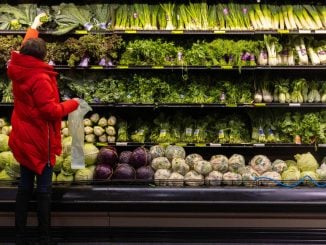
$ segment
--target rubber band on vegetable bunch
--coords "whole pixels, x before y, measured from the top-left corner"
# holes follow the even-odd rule
[[[257,177],[256,176],[255,181],[266,180],[268,180],[273,182],[277,184],[279,186],[290,188],[298,187],[300,185],[308,180],[311,183],[315,186],[319,188],[325,188],[326,186],[326,182],[325,184],[321,184],[319,183],[315,180],[309,176],[307,175],[305,175],[305,176],[301,178],[297,181],[291,184],[287,184],[281,181],[273,179],[274,178],[264,177]]]

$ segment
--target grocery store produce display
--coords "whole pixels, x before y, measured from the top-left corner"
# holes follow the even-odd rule
[[[70,138],[67,121],[62,121],[63,154],[57,158],[54,180],[68,182],[102,183],[131,180],[135,183],[140,180],[163,186],[208,185],[274,186],[284,182],[305,180],[302,184],[310,183],[305,176],[322,184],[324,168],[326,117],[325,111],[326,89],[323,73],[326,63],[325,52],[326,6],[320,3],[307,2],[278,4],[274,2],[258,3],[195,2],[129,3],[57,3],[50,5],[0,3],[0,66],[4,71],[11,51],[19,48],[23,34],[38,12],[43,11],[48,15],[40,32],[46,41],[48,50],[46,60],[61,74],[58,78],[61,98],[79,97],[91,104],[95,113],[88,114],[84,120],[86,168],[81,170],[71,169]],[[0,75],[0,105],[6,118],[0,126],[3,139],[11,133],[9,120],[13,101],[11,83],[5,75]],[[9,149],[2,149],[2,156],[17,167],[10,171],[7,163],[0,163],[4,178],[14,179],[20,175],[16,172],[18,164],[10,155]],[[289,150],[288,155],[274,151],[275,147],[281,151]],[[307,162],[312,163],[309,168],[302,167]]]

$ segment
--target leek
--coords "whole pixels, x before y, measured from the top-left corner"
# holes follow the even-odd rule
[[[151,10],[148,4],[134,4],[135,14],[136,12],[138,19],[139,17],[139,23],[140,23],[137,27],[137,28],[141,26],[142,26],[144,30],[151,30],[153,29],[151,23]]]
[[[190,30],[191,29],[189,17],[187,13],[186,7],[187,8],[184,4],[180,4],[182,5],[179,5],[178,11],[180,14],[180,22],[182,22],[184,26],[184,27],[186,30]]]
[[[304,5],[302,6],[306,9],[307,13],[309,13],[315,23],[316,27],[315,29],[323,29],[323,25],[321,20],[318,14],[318,12],[316,8],[314,6],[310,5]]]
[[[186,9],[187,13],[190,17],[190,22],[192,25],[191,29],[196,30],[201,29],[201,15],[200,4],[198,3],[189,3],[189,5]]]
[[[302,11],[302,14],[304,18],[305,18],[308,23],[310,27],[310,29],[319,29],[317,25],[313,19],[309,14],[307,10],[303,7],[301,7]]]
[[[254,8],[256,15],[257,13],[256,17],[258,17],[257,20],[258,18],[261,24],[261,29],[269,29],[269,25],[268,22],[265,17],[261,9],[261,6],[258,4],[253,4],[253,8]]]
[[[294,18],[293,7],[292,5],[286,5],[288,20],[291,27],[291,29],[296,29],[297,27],[296,23]]]
[[[252,30],[253,28],[253,27],[250,21],[249,12],[248,6],[244,5],[241,5],[240,7],[241,15],[240,13],[242,20],[243,18],[243,24],[244,28],[248,30]]]
[[[155,4],[156,5],[152,5],[150,6],[151,10],[151,25],[153,29],[153,30],[157,30],[158,28],[158,14],[160,6]]]
[[[284,30],[285,28],[285,26],[283,14],[281,10],[279,13],[279,29]]]
[[[173,13],[175,5],[174,3],[162,3],[164,4],[160,4],[160,5],[164,12],[165,13],[166,21],[167,22],[166,25],[165,29],[168,30],[174,30],[175,28],[172,21],[173,17]]]
[[[256,18],[254,9],[250,9],[249,12],[249,17],[252,24],[254,30],[256,30],[260,29],[260,25],[259,25],[257,20],[256,22]]]
[[[271,10],[267,7],[269,6],[265,4],[263,5],[262,6],[262,12],[264,16],[265,21],[265,25],[266,25],[264,29],[272,29],[272,19]]]
[[[279,15],[279,7],[275,5],[270,5],[271,12],[272,18],[272,28],[277,30],[278,29],[279,29],[280,18]]]
[[[224,16],[223,9],[223,5],[221,4],[217,4],[216,8],[217,10],[217,15],[219,23],[220,29],[222,30],[226,30],[226,22]]]
[[[207,1],[202,1],[200,5],[200,10],[201,22],[201,26],[202,30],[207,30],[208,28],[208,6],[206,2]]]
[[[298,5],[296,5],[293,7],[294,13],[297,17],[300,22],[302,27],[305,29],[312,29],[310,25],[305,18],[303,14],[303,10],[302,6]]]
[[[213,30],[214,30],[218,29],[217,20],[217,14],[216,5],[210,5],[208,9],[208,29]]]
[[[319,16],[323,24],[324,28],[326,28],[326,6],[318,6],[318,9],[317,10],[319,14]]]

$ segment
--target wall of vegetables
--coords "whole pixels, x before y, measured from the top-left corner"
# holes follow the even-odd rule
[[[62,182],[105,183],[113,181],[143,182],[166,186],[232,185],[253,186],[273,186],[279,183],[291,183],[305,179],[323,182],[326,178],[324,152],[326,125],[325,103],[326,99],[326,87],[323,73],[326,63],[326,5],[310,3],[278,4],[274,2],[258,3],[216,3],[208,1],[191,2],[133,3],[86,3],[81,4],[61,3],[49,5],[30,3],[19,4],[5,3],[0,4],[0,67],[4,71],[0,78],[0,94],[1,106],[6,109],[0,121],[0,180],[15,180],[19,175],[19,168],[8,147],[7,142],[10,131],[10,112],[12,105],[11,81],[5,76],[5,68],[10,56],[10,51],[19,49],[24,31],[40,11],[47,12],[46,24],[42,26],[41,35],[47,42],[48,53],[45,59],[61,73],[58,78],[62,100],[76,96],[84,99],[93,106],[93,112],[86,115],[84,122],[85,144],[84,148],[86,169],[76,170],[71,168],[71,138],[66,120],[62,122],[63,155],[58,156],[53,181]],[[312,184],[310,180],[302,184]]]

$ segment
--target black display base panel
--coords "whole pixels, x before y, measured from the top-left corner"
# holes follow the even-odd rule
[[[52,240],[58,244],[81,243],[91,244],[95,242],[107,242],[110,244],[121,243],[154,244],[165,243],[163,244],[172,243],[203,244],[207,243],[214,244],[305,244],[326,244],[326,229],[287,229],[233,228],[224,229],[210,228],[135,228],[131,227],[125,228],[117,228],[65,227],[57,227],[52,229]],[[15,235],[13,228],[1,228],[0,244],[6,244],[13,243]],[[30,228],[28,234],[28,240],[32,242],[37,242],[37,232],[36,228]]]

